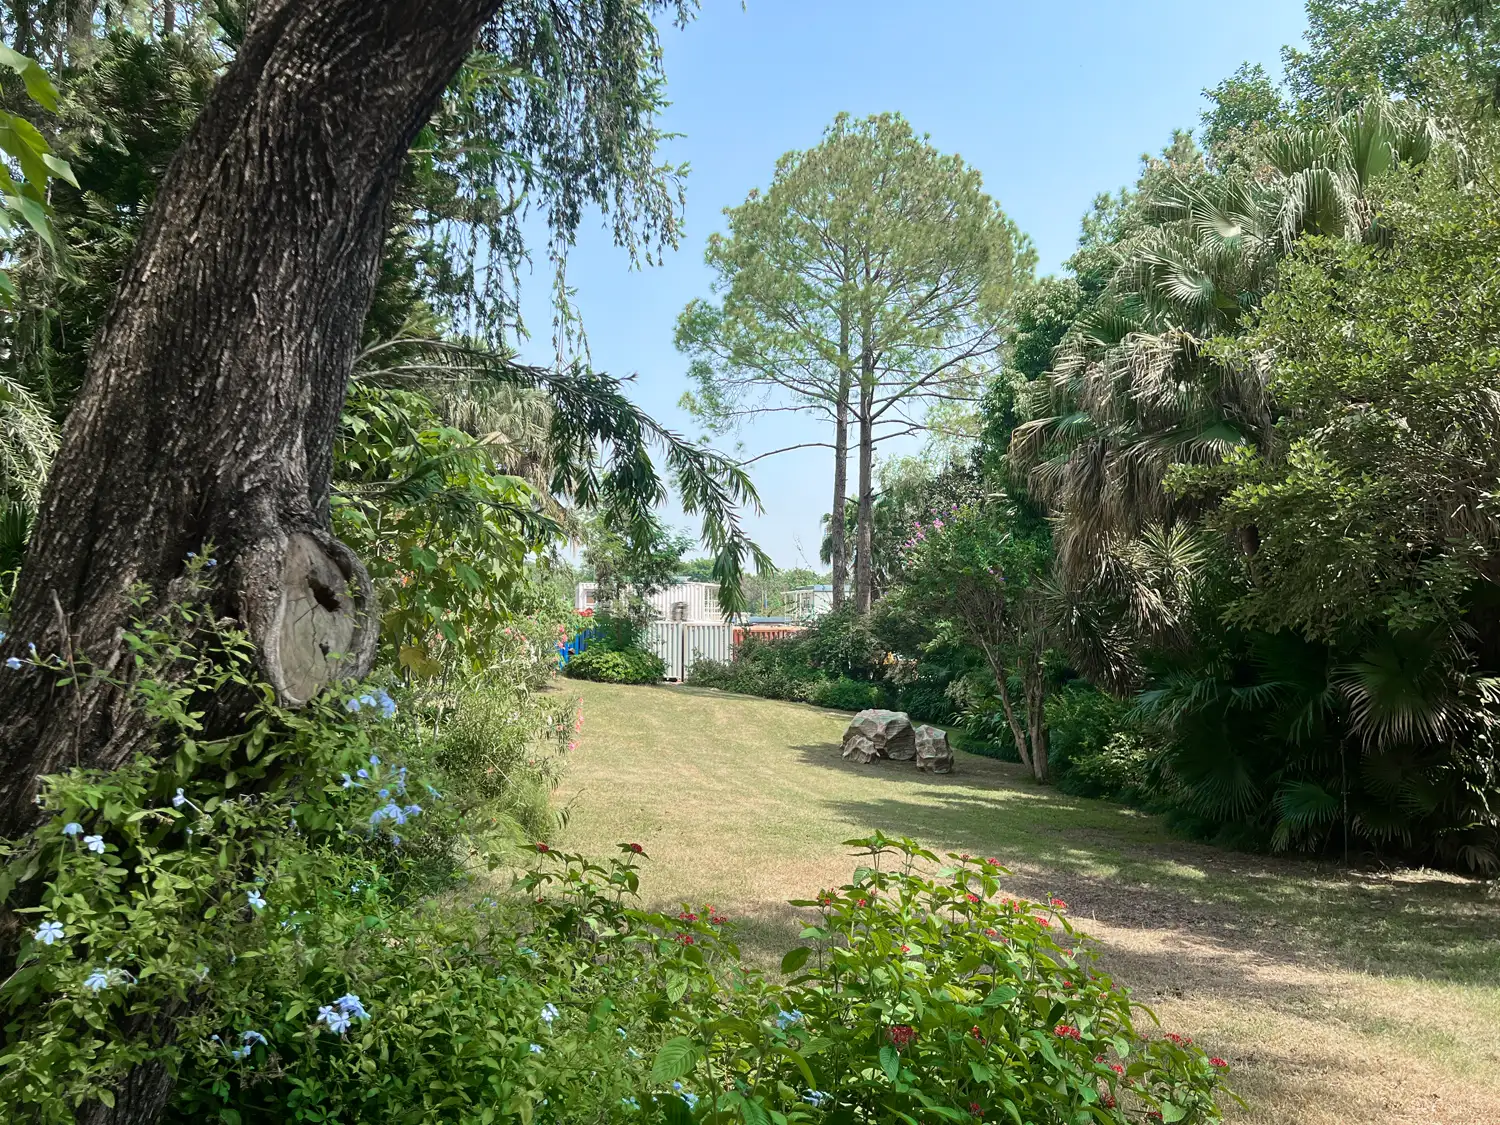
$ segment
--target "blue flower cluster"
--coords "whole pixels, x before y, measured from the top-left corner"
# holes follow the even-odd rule
[[[364,709],[379,709],[383,718],[388,719],[393,718],[398,711],[394,700],[383,688],[372,693],[365,693],[356,698],[352,698],[345,703],[345,709],[352,713],[357,713]]]
[[[230,1050],[231,1058],[242,1059],[249,1056],[255,1043],[266,1045],[268,1041],[259,1031],[247,1030],[241,1035],[241,1046]]]
[[[366,1020],[370,1018],[360,999],[356,994],[349,993],[337,999],[331,1004],[319,1008],[317,1022],[323,1023],[329,1031],[335,1034],[341,1034],[349,1028],[353,1019]]]

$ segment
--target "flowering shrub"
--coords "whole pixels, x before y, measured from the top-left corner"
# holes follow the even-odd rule
[[[940,859],[912,842],[876,836],[851,842],[867,857],[849,885],[800,904],[818,909],[822,920],[803,931],[812,944],[788,953],[782,968],[794,974],[787,988],[786,1008],[801,1013],[789,1044],[808,1058],[824,1108],[841,1107],[846,1120],[982,1119],[1038,1123],[1138,1121],[1154,1112],[1166,1121],[1219,1122],[1220,1069],[1190,1043],[1143,1037],[1136,1029],[1129,995],[1098,971],[1057,898],[1039,904],[999,894],[1002,869],[996,860],[954,855],[934,874],[919,873]]]
[[[374,1010],[352,975],[332,989],[343,949],[357,936],[451,885],[488,845],[489,826],[463,790],[452,792],[433,767],[428,715],[414,712],[387,690],[369,684],[292,713],[275,706],[272,690],[256,681],[248,641],[190,605],[178,605],[135,627],[128,639],[136,661],[128,697],[155,722],[156,750],[113,772],[75,771],[45,779],[38,800],[47,817],[35,832],[0,845],[0,908],[10,973],[0,984],[0,1121],[72,1122],[80,1105],[113,1099],[116,1082],[142,1063],[186,1074],[207,1054],[240,1067],[282,1045],[292,1024],[307,1038],[356,1032]],[[232,737],[212,738],[202,729],[200,702],[211,696],[243,699],[246,711]],[[81,662],[71,667],[33,650],[28,674],[54,674],[62,691],[74,676],[102,678]],[[283,993],[276,1013],[254,1003],[259,990],[304,972],[306,991]],[[356,898],[369,887],[379,888],[380,910]],[[195,578],[207,582],[212,559],[192,562]],[[537,723],[535,710],[512,715],[518,727]]]

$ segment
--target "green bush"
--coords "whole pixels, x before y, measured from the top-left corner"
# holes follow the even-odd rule
[[[619,651],[601,647],[592,647],[570,659],[564,667],[565,674],[572,678],[619,684],[652,684],[662,682],[666,672],[665,663],[656,655],[639,649]]]
[[[914,720],[932,723],[945,724],[951,722],[955,712],[955,705],[946,692],[946,682],[938,680],[919,679],[913,682],[902,685],[897,695],[896,708],[906,713]]]
[[[878,837],[850,842],[864,856],[851,884],[796,904],[809,910],[806,942],[782,958],[783,985],[743,963],[722,916],[711,905],[662,914],[633,909],[642,849],[626,843],[607,864],[537,846],[538,864],[519,881],[520,896],[464,909],[392,910],[378,882],[341,890],[350,870],[331,871],[324,902],[275,930],[274,955],[253,979],[220,1039],[200,1037],[186,1061],[171,1121],[237,1120],[247,1125],[319,1120],[351,1123],[493,1120],[549,1122],[810,1122],[1017,1119],[1042,1125],[1137,1122],[1152,1111],[1177,1122],[1217,1123],[1221,1065],[1178,1037],[1146,1038],[1135,1031],[1128,995],[1098,971],[1056,900],[1036,904],[1000,895],[998,863],[953,855],[945,862],[910,841]],[[342,1031],[312,1013],[342,1001],[358,1008]]]
[[[579,713],[576,699],[562,701],[529,691],[525,684],[488,679],[469,684],[458,696],[453,712],[441,728],[434,761],[450,783],[462,786],[464,791],[512,819],[528,840],[547,838],[555,827],[550,795],[561,776],[561,751],[572,746],[571,738]],[[538,714],[540,721],[517,722],[520,714]]]
[[[1069,760],[1067,770],[1058,777],[1058,785],[1063,791],[1078,796],[1101,797],[1133,803],[1140,803],[1150,798],[1155,790],[1151,781],[1153,748],[1139,733],[1120,731],[1111,736],[1101,749],[1080,754]]]
[[[1048,695],[1045,705],[1045,713],[1049,729],[1049,755],[1052,772],[1060,782],[1077,759],[1100,754],[1115,734],[1131,726],[1129,719],[1133,704],[1117,699],[1084,682],[1076,681]]]
[[[890,703],[889,695],[882,684],[860,681],[842,677],[835,680],[820,681],[813,685],[807,696],[808,701],[819,706],[840,710],[853,711],[884,707]]]

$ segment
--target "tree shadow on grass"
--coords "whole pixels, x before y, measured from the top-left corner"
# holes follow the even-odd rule
[[[1086,930],[1089,917],[1118,927],[1178,931],[1291,964],[1320,960],[1348,971],[1493,986],[1500,982],[1500,900],[1481,883],[1428,872],[1353,870],[1332,864],[1230,851],[1166,836],[1158,820],[1122,806],[1070,796],[1037,786],[1008,764],[965,758],[957,774],[938,776],[918,773],[910,763],[881,762],[864,767],[845,762],[831,743],[796,747],[806,764],[856,776],[870,785],[869,798],[823,800],[831,815],[896,836],[909,836],[935,849],[996,856],[1013,869],[1012,886],[1033,899],[1060,894]]]

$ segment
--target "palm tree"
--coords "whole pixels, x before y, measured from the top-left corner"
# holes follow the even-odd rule
[[[1059,578],[1071,589],[1109,581],[1121,549],[1150,525],[1169,526],[1198,514],[1195,500],[1171,494],[1164,485],[1173,464],[1216,464],[1238,446],[1266,443],[1275,414],[1260,366],[1222,363],[1206,345],[1216,336],[1235,335],[1269,288],[1277,266],[1298,239],[1310,234],[1368,242],[1384,236],[1367,198],[1374,179],[1400,164],[1423,163],[1438,140],[1434,125],[1404,104],[1373,98],[1355,110],[1326,124],[1274,134],[1263,146],[1263,167],[1253,176],[1237,171],[1194,182],[1175,180],[1150,201],[1156,223],[1122,249],[1122,261],[1098,303],[1083,314],[1058,347],[1051,372],[1030,385],[1025,403],[1030,419],[1015,430],[1011,447],[1012,461],[1027,472],[1030,489],[1055,514]]]

